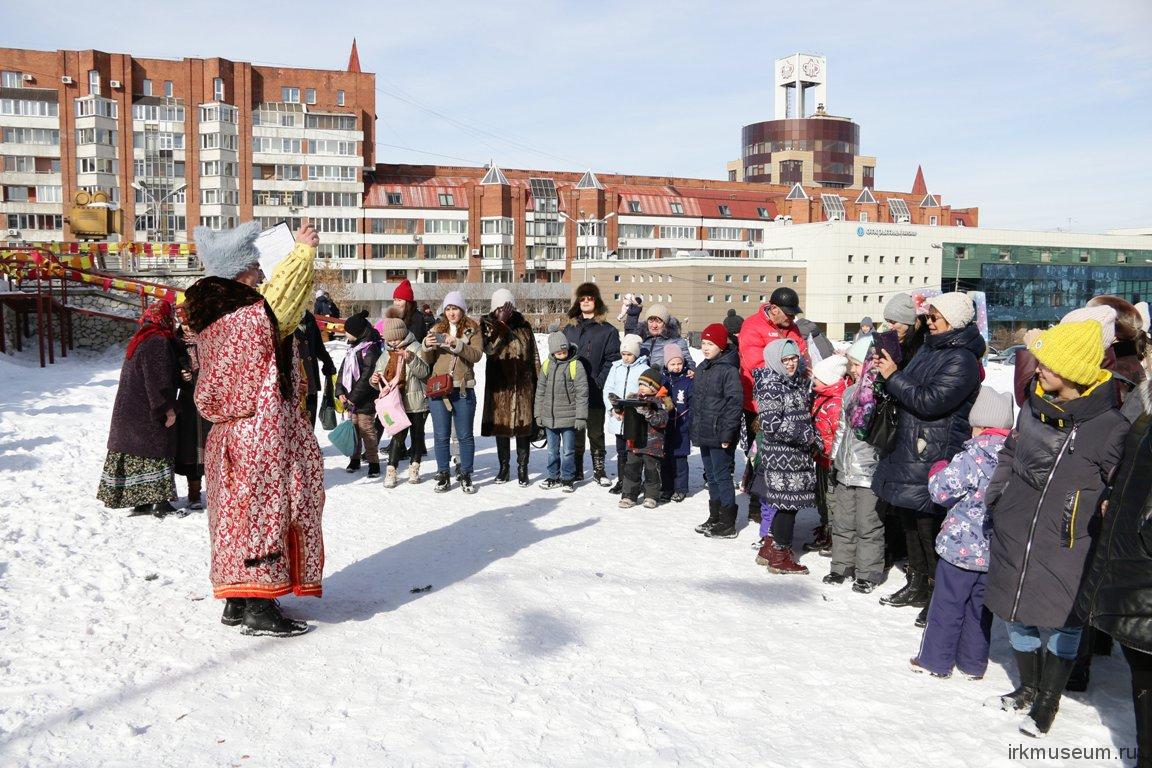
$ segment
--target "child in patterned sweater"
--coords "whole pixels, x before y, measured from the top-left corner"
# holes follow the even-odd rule
[[[948,508],[935,547],[939,557],[935,574],[935,586],[918,655],[910,660],[912,670],[943,678],[949,677],[956,666],[968,679],[977,680],[983,678],[988,662],[992,614],[984,607],[984,593],[989,561],[989,533],[991,526],[985,507],[986,491],[998,464],[998,455],[1013,425],[1012,395],[983,386],[969,416],[973,437],[949,463],[939,462],[930,474],[929,487],[933,502]]]

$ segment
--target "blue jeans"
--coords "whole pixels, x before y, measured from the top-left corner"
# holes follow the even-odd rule
[[[1048,652],[1066,660],[1074,660],[1077,656],[1083,627],[1059,627],[1050,629],[1051,634],[1048,639],[1047,646]],[[1038,650],[1042,644],[1040,633],[1042,628],[1028,625],[1013,621],[1006,621],[1010,643],[1014,650],[1027,653]]]
[[[554,429],[550,428],[546,429],[548,459],[547,478],[553,480],[559,479],[567,482],[575,479],[575,447],[576,429],[571,428]]]
[[[718,500],[723,508],[736,506],[734,485],[733,480],[735,445],[730,445],[727,449],[716,447],[701,447],[700,452],[704,471],[706,475],[709,495],[710,500]]]
[[[473,470],[475,446],[473,428],[476,405],[476,396],[473,389],[467,389],[465,395],[461,397],[458,390],[453,390],[451,395],[447,398],[453,408],[450,412],[445,404],[445,399],[436,398],[429,401],[434,433],[434,451],[439,472],[449,472],[451,467],[450,444],[452,429],[454,424],[459,447],[461,474],[471,474]]]

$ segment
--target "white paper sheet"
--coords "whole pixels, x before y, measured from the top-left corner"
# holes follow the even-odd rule
[[[259,262],[266,279],[271,277],[274,268],[285,258],[290,254],[295,246],[295,238],[287,223],[283,222],[261,232],[255,240],[255,245],[260,255]]]

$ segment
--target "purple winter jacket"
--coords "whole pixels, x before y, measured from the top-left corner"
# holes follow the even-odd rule
[[[985,502],[987,489],[997,466],[999,453],[1007,438],[1006,430],[980,434],[966,442],[962,451],[954,456],[948,465],[929,478],[929,489],[933,502],[948,508],[934,547],[940,557],[955,566],[972,571],[987,572],[989,561],[989,537],[991,522],[987,517]]]

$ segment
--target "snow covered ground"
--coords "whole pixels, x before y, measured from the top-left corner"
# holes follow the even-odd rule
[[[606,490],[586,485],[570,496],[491,483],[496,459],[492,440],[478,440],[476,496],[433,494],[431,482],[392,489],[343,472],[344,461],[319,433],[326,459],[326,580],[323,600],[285,598],[286,611],[314,622],[314,632],[292,640],[248,638],[218,623],[222,604],[210,597],[204,514],[158,520],[105,509],[94,499],[122,350],[100,356],[77,355],[43,371],[28,357],[0,359],[0,764],[42,766],[692,765],[751,766],[1010,766],[1010,750],[1024,742],[1011,715],[980,707],[986,697],[1009,690],[1010,653],[1001,625],[995,629],[992,665],[985,681],[937,680],[910,673],[906,661],[917,651],[916,609],[887,609],[872,596],[820,584],[829,560],[805,554],[810,577],[775,577],[754,563],[752,528],[733,541],[708,541],[691,530],[707,513],[695,456],[690,500],[653,510],[619,510]],[[1134,745],[1127,667],[1118,655],[1095,661],[1091,691],[1066,697],[1049,740],[1025,745],[1098,748]],[[1123,765],[1118,759],[1028,761],[1027,765]],[[989,380],[1004,388],[1011,370],[995,369]],[[532,477],[539,479],[546,456],[535,452]],[[816,520],[803,516],[797,530],[807,533]]]

